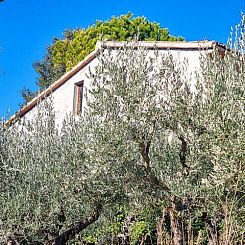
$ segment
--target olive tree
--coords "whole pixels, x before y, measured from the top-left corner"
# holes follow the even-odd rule
[[[87,111],[81,121],[75,121],[68,117],[60,133],[55,127],[54,116],[52,109],[52,103],[47,102],[45,106],[41,105],[39,114],[32,122],[21,121],[7,130],[3,127],[1,136],[2,140],[1,171],[3,178],[1,189],[2,196],[1,219],[2,242],[10,240],[28,243],[53,241],[59,244],[64,244],[87,226],[97,220],[101,213],[106,214],[121,204],[138,206],[163,202],[166,206],[167,200],[173,197],[171,185],[177,185],[170,179],[165,183],[164,178],[171,173],[181,175],[182,167],[177,160],[176,166],[172,165],[170,158],[174,160],[179,153],[178,144],[170,147],[167,140],[169,133],[164,131],[167,126],[161,117],[164,112],[164,108],[158,105],[163,102],[171,109],[167,104],[176,102],[167,100],[165,79],[169,80],[167,85],[175,87],[177,94],[181,84],[180,72],[175,66],[171,56],[161,57],[156,54],[152,57],[147,57],[147,51],[133,48],[121,49],[115,57],[111,57],[111,53],[102,49],[98,58],[100,62],[96,69],[94,74],[90,74],[93,81]],[[149,156],[150,145],[152,140],[156,145],[154,156],[155,162]],[[169,152],[167,156],[161,155],[161,150],[166,148]],[[158,130],[160,120],[164,124]],[[166,117],[172,115],[169,111]],[[150,80],[154,81],[153,87]]]
[[[68,115],[60,133],[55,126],[55,120],[51,102],[47,102],[45,107],[41,106],[39,115],[31,122],[22,121],[8,129],[2,125],[0,133],[1,200],[0,213],[0,241],[25,244],[66,244],[82,231],[98,223],[103,227],[115,211],[122,205],[132,209],[147,206],[164,208],[163,216],[158,225],[157,244],[168,244],[162,234],[170,239],[172,244],[178,245],[186,243],[193,244],[233,244],[242,239],[244,231],[242,225],[244,221],[244,182],[245,108],[244,37],[241,29],[241,34],[234,47],[221,54],[217,49],[210,53],[201,50],[200,69],[195,76],[189,77],[186,71],[189,62],[179,63],[170,53],[163,55],[156,50],[151,54],[137,44],[127,45],[115,52],[102,47],[98,56],[98,65],[89,75],[91,83],[86,110],[83,117],[77,121]],[[123,241],[124,245],[130,243],[130,238]]]
[[[244,32],[243,23],[237,28],[236,41],[223,53],[214,49],[212,53],[204,52],[200,59],[201,64],[194,81],[185,71],[188,64],[179,64],[170,54],[163,56],[156,51],[154,55],[149,56],[148,51],[126,46],[115,55],[109,49],[102,50],[98,66],[91,76],[93,83],[90,93],[92,97],[89,105],[87,121],[91,122],[93,139],[89,148],[95,164],[108,168],[123,168],[118,172],[123,174],[123,185],[126,192],[131,194],[135,203],[159,203],[168,208],[174,244],[184,244],[184,231],[183,226],[187,213],[189,222],[201,219],[205,226],[209,244],[232,244],[237,239],[242,239],[243,234],[244,210],[244,150],[245,115],[244,100],[245,93]]]

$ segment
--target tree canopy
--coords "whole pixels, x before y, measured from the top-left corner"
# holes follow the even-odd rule
[[[105,40],[128,41],[132,40],[147,41],[180,41],[184,38],[170,35],[168,29],[161,27],[158,23],[149,21],[144,17],[133,17],[133,14],[129,13],[118,17],[112,17],[112,20],[102,21],[98,21],[93,25],[85,29],[66,30],[64,33],[64,38],[60,39],[55,38],[52,44],[47,48],[47,52],[42,60],[34,63],[34,67],[38,75],[37,82],[39,90],[42,90],[46,88],[74,66],[80,61],[84,59],[87,55],[95,49],[95,45],[98,40]],[[25,88],[22,92],[23,99],[26,102],[36,94]]]
[[[89,74],[92,84],[85,115],[78,120],[68,116],[60,133],[55,126],[55,117],[52,107],[52,101],[45,100],[46,107],[40,107],[39,114],[31,122],[21,121],[10,128],[0,125],[0,235],[0,243],[5,244],[76,244],[77,239],[86,244],[146,244],[181,245],[186,244],[231,245],[244,244],[244,211],[245,167],[244,163],[245,129],[245,97],[244,18],[235,41],[222,55],[218,50],[201,54],[201,71],[197,73],[194,81],[189,75],[183,76],[187,64],[179,65],[170,54],[161,56],[157,51],[149,58],[147,50],[133,47],[120,49],[115,56],[107,49],[100,49],[98,66]]]

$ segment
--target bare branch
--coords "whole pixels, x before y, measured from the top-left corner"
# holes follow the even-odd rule
[[[150,160],[149,153],[151,141],[149,141],[145,144],[144,142],[140,142],[139,144],[141,155],[143,159],[144,163],[144,168],[148,178],[149,178],[150,182],[159,187],[163,190],[169,192],[170,194],[170,190],[169,187],[155,176],[152,172],[150,164]]]
[[[59,245],[63,245],[67,244],[68,241],[72,239],[79,233],[90,225],[97,221],[101,213],[101,206],[102,205],[98,204],[91,216],[87,218],[82,221],[80,221],[64,232],[49,243],[50,244]]]
[[[186,164],[187,147],[187,142],[183,136],[181,135],[179,135],[178,138],[181,142],[181,147],[179,155],[181,166],[182,164],[183,169],[183,173],[186,175],[188,175],[190,167]]]

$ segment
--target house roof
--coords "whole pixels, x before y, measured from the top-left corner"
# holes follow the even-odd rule
[[[210,49],[214,49],[215,47],[222,51],[227,49],[227,46],[218,42],[214,41],[191,41],[193,42],[177,41],[172,42],[170,41],[140,41],[136,43],[134,42],[123,42],[111,41],[108,41],[104,42],[97,42],[96,47],[97,48],[103,47],[114,48],[121,48],[127,45],[128,46],[132,45],[133,46],[139,46],[144,47],[148,49],[172,50],[191,50]]]
[[[69,71],[52,84],[45,90],[39,94],[35,97],[23,107],[15,114],[6,121],[5,125],[9,125],[17,118],[23,117],[23,116],[37,105],[41,101],[69,80],[73,76],[91,62],[95,58],[97,54],[99,49],[103,47],[106,48],[118,49],[127,46],[133,46],[138,47],[136,46],[144,47],[148,49],[171,50],[212,50],[217,47],[221,52],[227,50],[227,46],[217,42],[213,41],[196,41],[190,42],[178,41],[174,42],[164,41],[140,41],[136,43],[134,42],[127,42],[107,41],[104,42],[97,42],[95,50],[86,57]]]

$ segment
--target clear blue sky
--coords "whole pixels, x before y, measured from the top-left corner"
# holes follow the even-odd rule
[[[19,105],[22,101],[20,94],[20,90],[26,87],[36,90],[35,82],[37,75],[32,67],[33,62],[41,59],[45,53],[45,49],[51,42],[54,37],[62,37],[62,32],[68,28],[86,27],[92,24],[97,20],[105,20],[110,19],[113,15],[117,16],[131,11],[136,16],[145,16],[151,21],[156,21],[163,27],[167,27],[172,35],[182,35],[187,41],[208,39],[226,43],[228,38],[231,26],[235,26],[240,20],[240,14],[244,10],[245,0],[204,0],[200,1],[196,0],[120,0],[71,0],[67,1],[63,0],[43,0],[39,1],[31,0],[4,0],[0,5],[0,45],[1,49],[0,54],[0,117],[12,114],[19,109]]]

